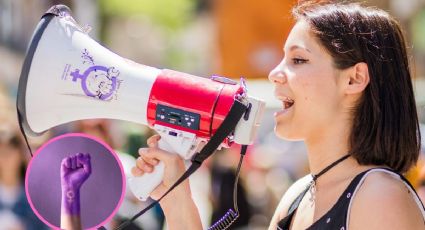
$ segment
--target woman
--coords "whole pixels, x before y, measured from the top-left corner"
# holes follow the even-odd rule
[[[332,3],[328,1],[304,1],[293,9],[296,22],[284,45],[285,56],[282,61],[269,75],[269,79],[274,85],[276,98],[282,102],[282,110],[275,114],[275,132],[279,137],[289,140],[303,140],[307,147],[311,174],[299,180],[284,194],[268,229],[424,229],[425,211],[416,194],[400,175],[408,170],[417,160],[420,147],[420,135],[404,39],[398,23],[384,11],[355,4]],[[187,184],[177,189],[161,202],[170,229],[202,229],[196,217],[196,210],[190,197],[190,191]],[[159,159],[165,162],[166,172],[163,184],[153,194],[155,198],[173,183],[183,170],[182,161],[156,148],[157,136],[148,140],[150,148],[139,150],[141,157],[132,172],[137,175],[150,172]]]

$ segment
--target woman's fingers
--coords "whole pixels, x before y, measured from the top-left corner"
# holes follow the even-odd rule
[[[159,154],[154,152],[161,151],[161,150],[154,148],[140,148],[139,151],[140,158],[139,156],[136,161],[137,172],[135,168],[132,172],[133,174],[138,175],[147,172],[149,173],[153,171],[154,167],[158,164],[160,160],[155,157]]]
[[[151,158],[156,159],[160,161],[163,161],[166,165],[175,164],[177,160],[178,161],[180,160],[180,156],[178,154],[170,153],[161,149],[158,148],[158,142],[161,138],[162,137],[158,135],[154,135],[147,139],[147,143],[149,148],[146,148],[145,156]]]
[[[136,161],[136,165],[138,169],[144,172],[151,172],[153,171],[153,167],[155,167],[151,164],[148,163],[150,162],[145,161],[142,157],[138,157]]]
[[[135,176],[139,176],[145,173],[149,173],[153,172],[154,168],[159,162],[163,162],[165,166],[165,170],[164,175],[163,182],[166,187],[170,185],[176,181],[180,175],[182,175],[185,169],[183,160],[178,154],[172,153],[162,150],[158,148],[158,141],[162,138],[158,135],[155,135],[147,139],[148,148],[140,148],[138,152],[139,152],[140,157],[137,158],[136,163],[136,167],[132,168],[131,173]]]
[[[150,137],[147,140],[147,145],[150,147],[156,148],[158,146],[158,142],[161,138],[161,136],[159,135],[154,135]]]
[[[145,173],[137,167],[136,166],[132,168],[131,171],[132,175],[135,176],[141,176]]]
[[[140,148],[139,151],[138,151],[141,158],[148,163],[154,166],[158,164],[159,162],[159,160],[154,158],[147,153],[151,150],[148,148]]]
[[[140,176],[144,174],[145,173],[149,173],[153,171],[154,168],[155,167],[144,160],[140,157],[136,159],[136,164],[131,170],[132,175],[135,176]]]

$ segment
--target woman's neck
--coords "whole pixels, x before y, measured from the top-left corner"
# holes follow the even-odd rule
[[[309,163],[310,171],[312,174],[316,174],[334,162],[348,153],[349,149],[349,133],[350,127],[347,127],[347,124],[335,125],[336,121],[332,126],[328,126],[323,130],[319,130],[313,133],[317,135],[313,135],[305,140],[306,145],[307,147]],[[338,164],[341,165],[346,162],[342,162]]]

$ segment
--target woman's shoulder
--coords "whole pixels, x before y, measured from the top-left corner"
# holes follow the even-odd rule
[[[410,190],[408,185],[404,183],[397,174],[382,170],[373,170],[366,174],[354,193],[350,211],[348,223],[350,230],[370,228],[371,229],[425,229],[424,220],[421,204],[419,203],[413,190]]]
[[[298,196],[304,191],[311,181],[312,180],[311,175],[307,175],[299,179],[289,187],[289,189],[285,192],[278,205],[272,218],[269,228],[269,230],[271,229],[275,230],[277,227],[277,223],[282,219],[288,214],[288,210],[291,205],[297,197]]]

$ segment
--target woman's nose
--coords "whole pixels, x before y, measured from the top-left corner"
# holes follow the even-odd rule
[[[270,82],[274,83],[278,83],[282,84],[286,83],[287,79],[283,71],[277,68],[274,68],[269,74],[268,78]]]

